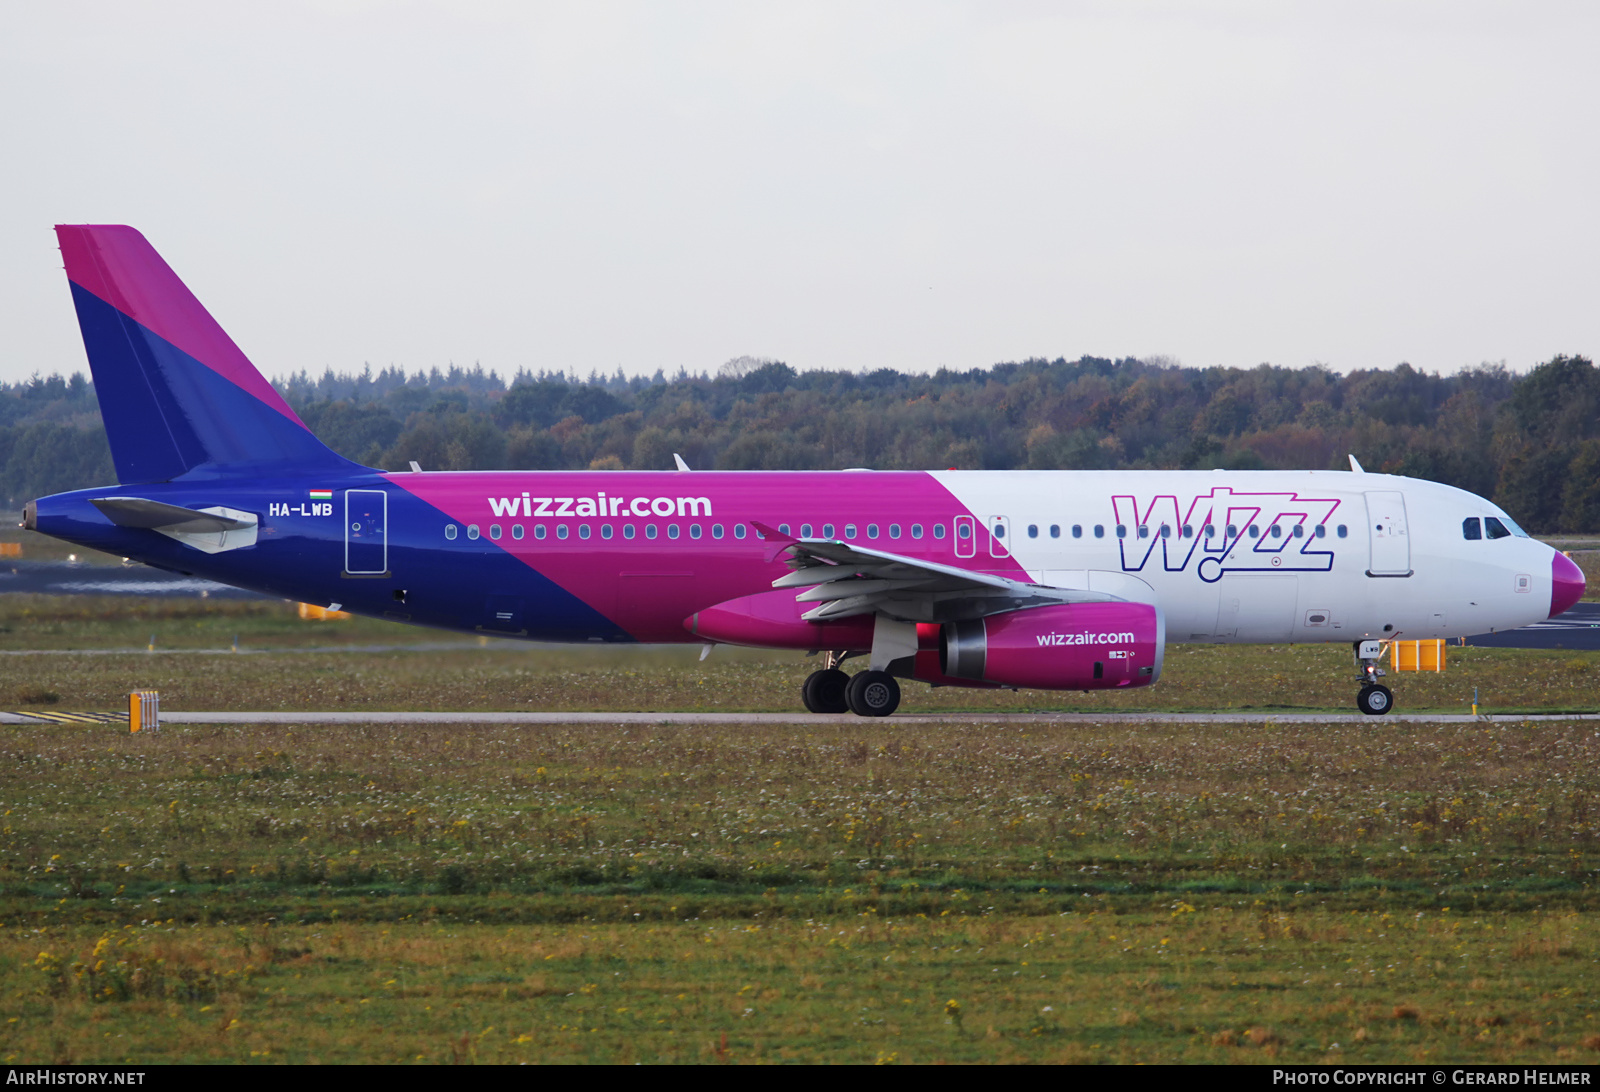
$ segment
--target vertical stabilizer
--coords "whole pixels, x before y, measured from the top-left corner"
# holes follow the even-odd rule
[[[331,472],[355,467],[319,442],[140,233],[130,227],[111,225],[58,225],[56,229],[118,477],[124,483],[165,481],[196,471],[222,476],[249,472],[305,470]]]

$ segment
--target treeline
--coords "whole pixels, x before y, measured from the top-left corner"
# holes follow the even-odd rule
[[[1445,482],[1493,498],[1533,532],[1600,531],[1600,374],[1586,358],[1560,356],[1519,377],[1494,364],[1440,377],[1407,366],[1339,375],[1322,368],[1188,368],[1157,359],[1031,360],[972,370],[932,373],[798,371],[781,362],[740,357],[712,374],[636,377],[520,372],[508,379],[475,367],[407,374],[399,369],[292,376],[277,386],[314,432],[335,450],[366,465],[400,470],[413,460],[427,469],[671,468],[675,451],[697,469],[959,468],[1344,468],[1353,452],[1367,468]],[[89,385],[76,375],[0,387],[0,492],[15,499],[113,480]]]

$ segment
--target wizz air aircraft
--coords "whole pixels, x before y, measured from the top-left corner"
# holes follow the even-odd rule
[[[1378,664],[1386,640],[1449,637],[1514,628],[1561,614],[1584,592],[1584,575],[1567,557],[1530,538],[1494,504],[1462,490],[1411,478],[1347,471],[682,472],[386,472],[353,464],[318,441],[142,236],[128,226],[81,225],[56,228],[119,482],[29,502],[24,526],[66,541],[258,592],[413,624],[537,641],[722,643],[825,653],[801,694],[811,712],[887,716],[899,706],[901,678],[941,685],[1082,691],[1150,686],[1160,678],[1167,643],[1347,642],[1354,648],[1360,711],[1380,715],[1393,705]],[[839,665],[858,656],[866,669],[848,675]]]

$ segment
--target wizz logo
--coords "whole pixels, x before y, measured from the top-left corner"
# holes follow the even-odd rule
[[[1330,572],[1334,556],[1327,525],[1340,501],[1332,498],[1306,498],[1293,491],[1240,493],[1220,486],[1182,505],[1177,495],[1158,495],[1142,506],[1134,495],[1113,497],[1123,572],[1141,572],[1159,552],[1161,568],[1168,572],[1183,572],[1193,563],[1202,581],[1214,582],[1228,572]]]

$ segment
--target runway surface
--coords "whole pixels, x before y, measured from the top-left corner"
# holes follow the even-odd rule
[[[1600,649],[1600,603],[1578,603],[1557,618],[1497,634],[1484,634],[1467,637],[1464,642],[1469,646],[1508,648],[1593,650]]]
[[[162,712],[161,723],[174,725],[279,724],[302,725],[395,724],[409,725],[452,724],[564,725],[700,725],[733,724],[869,726],[873,724],[1068,725],[1108,722],[1163,724],[1235,724],[1239,723],[1320,724],[1364,723],[1376,728],[1386,723],[1520,723],[1532,721],[1600,720],[1600,712],[1577,714],[1496,714],[1475,717],[1469,714],[1418,713],[1368,717],[1358,713],[1293,713],[1242,710],[1224,713],[1139,713],[1135,712],[898,714],[882,720],[845,715],[815,715],[802,713],[500,712],[386,712],[382,711]],[[125,714],[0,712],[0,724],[73,724],[126,722]]]
[[[143,565],[114,565],[73,562],[10,561],[0,566],[0,592],[60,595],[103,595],[215,597],[234,599],[263,599],[261,595],[204,579],[184,576]]]

